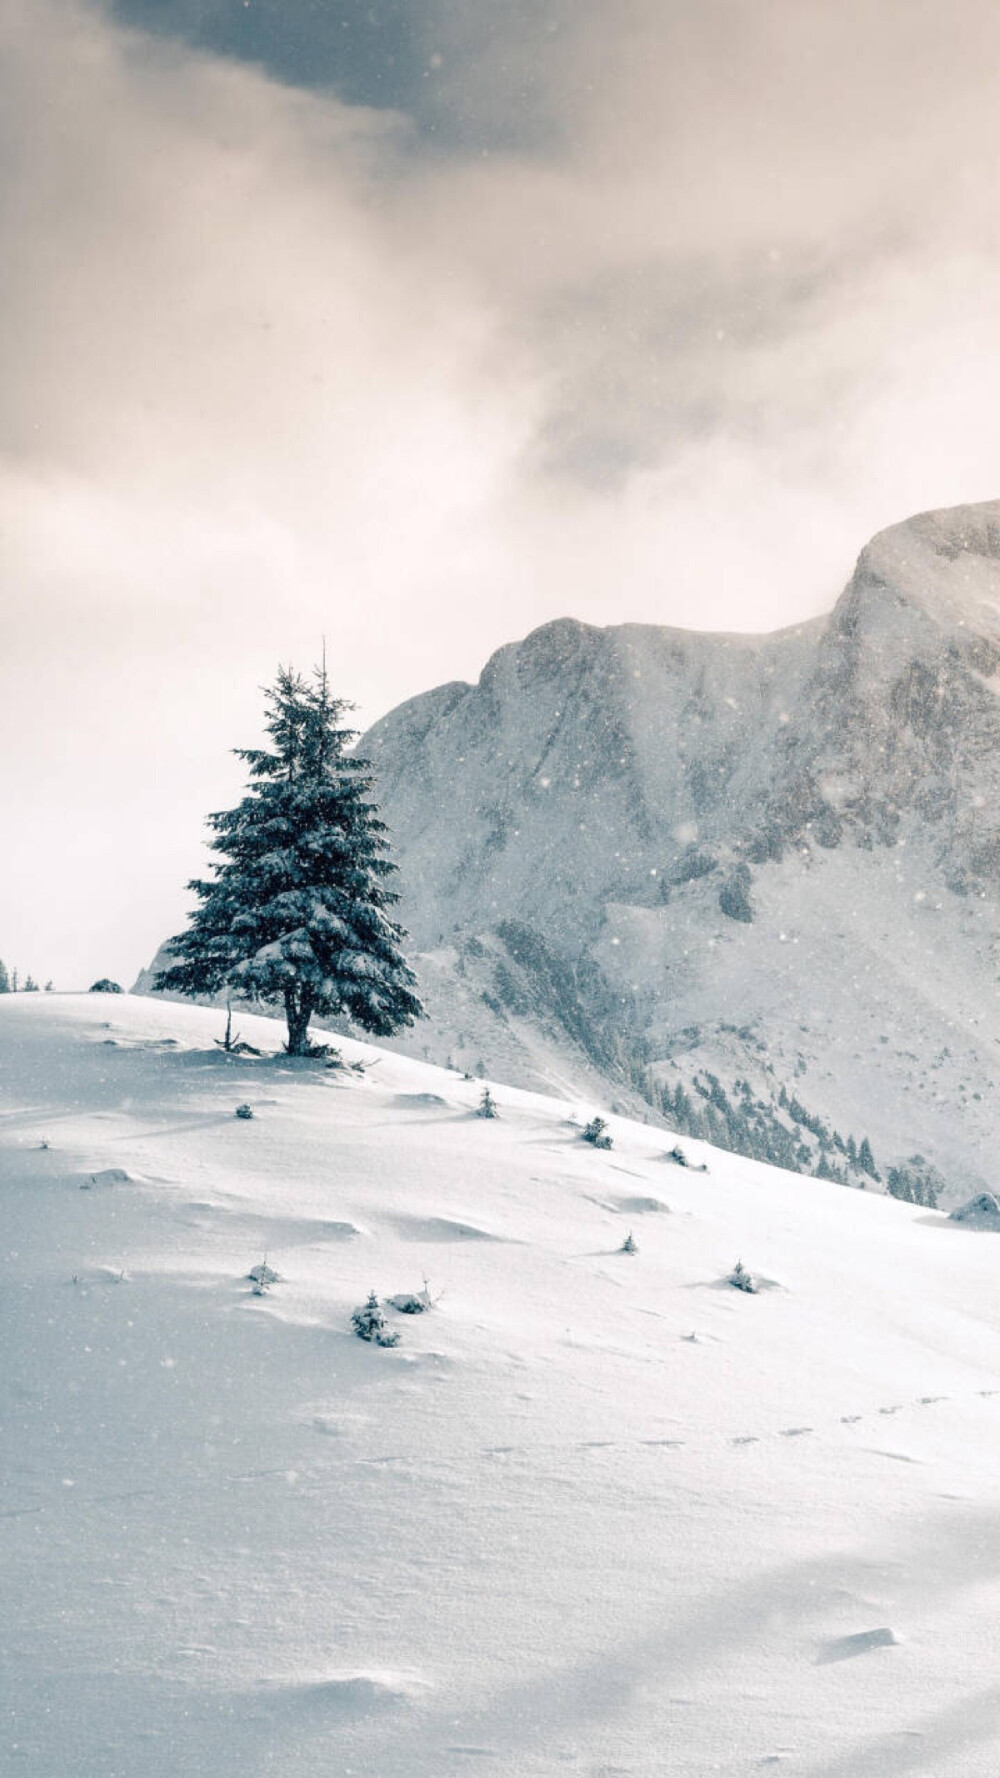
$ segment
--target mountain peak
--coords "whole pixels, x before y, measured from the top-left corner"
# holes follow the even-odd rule
[[[923,512],[878,533],[863,550],[845,602],[858,592],[888,592],[901,604],[917,607],[941,627],[970,628],[980,635],[1000,640],[1000,500]]]

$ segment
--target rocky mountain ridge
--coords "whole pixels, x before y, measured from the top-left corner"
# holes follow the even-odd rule
[[[1000,502],[921,515],[874,538],[830,617],[764,637],[703,634],[629,623],[604,629],[562,619],[495,653],[476,686],[449,684],[400,706],[368,732],[362,746],[374,763],[406,893],[402,913],[419,950],[434,1023],[412,1041],[466,1065],[475,1051],[525,1084],[594,1075],[670,1114],[678,1086],[707,1108],[713,1077],[733,1104],[752,1094],[800,1138],[814,1165],[838,1165],[834,1144],[821,1151],[777,1102],[794,1090],[813,1121],[872,1144],[894,1165],[925,1152],[961,1191],[988,1179],[992,1139],[987,1108],[996,1070],[996,947],[1000,930]]]

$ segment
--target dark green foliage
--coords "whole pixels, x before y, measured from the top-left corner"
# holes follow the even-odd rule
[[[496,1103],[491,1094],[488,1086],[484,1086],[476,1115],[487,1120],[495,1119],[498,1115]]]
[[[516,1015],[525,1015],[532,1009],[529,997],[516,980],[506,963],[502,959],[497,961],[494,967],[494,983],[495,995],[500,1004]]]
[[[101,978],[92,984],[89,992],[94,993],[108,993],[121,994],[123,991],[121,985],[109,978]]]
[[[353,1311],[351,1319],[354,1332],[361,1339],[383,1347],[392,1347],[398,1344],[400,1337],[398,1333],[390,1331],[378,1302],[377,1297],[373,1289],[366,1303]]]
[[[677,1133],[710,1142],[715,1146],[797,1172],[856,1186],[863,1184],[858,1149],[853,1137],[845,1139],[812,1113],[781,1084],[774,1099],[758,1099],[745,1079],[736,1080],[729,1092],[710,1070],[693,1078],[694,1100],[679,1080],[674,1086],[658,1082],[648,1067],[635,1075],[635,1085]],[[835,1153],[846,1157],[843,1166],[833,1160]]]
[[[915,1154],[907,1161],[888,1169],[886,1180],[888,1193],[899,1200],[931,1208],[937,1208],[940,1193],[945,1183],[939,1171],[921,1155]]]
[[[631,1230],[626,1236],[621,1245],[620,1252],[628,1254],[634,1254],[638,1252],[638,1247]]]
[[[386,830],[370,797],[372,782],[367,763],[348,751],[355,733],[339,726],[347,705],[331,696],[324,667],[310,684],[283,668],[266,697],[270,749],[236,749],[249,768],[248,791],[236,808],[211,815],[214,880],[190,884],[201,903],[184,934],[170,942],[178,962],[157,975],[156,989],[198,995],[227,988],[240,997],[285,1005],[290,1055],[310,1054],[308,1029],[311,1017],[346,1015],[373,1036],[389,1035],[422,1015],[414,977],[397,947],[405,935],[386,911],[399,899],[387,882],[396,868],[387,856]]]
[[[758,1285],[752,1274],[743,1266],[742,1261],[738,1260],[732,1272],[729,1276],[727,1282],[736,1289],[749,1294],[756,1294],[758,1290]]]
[[[597,1148],[606,1150],[612,1148],[612,1138],[607,1132],[607,1122],[599,1116],[595,1116],[586,1126],[582,1132],[582,1139]]]
[[[869,1139],[864,1137],[858,1149],[858,1165],[861,1170],[870,1176],[873,1180],[877,1181],[881,1178],[877,1171]]]
[[[7,969],[2,960],[0,960],[0,994],[10,993],[11,989],[11,984]]]
[[[246,1103],[242,1103],[235,1109],[235,1115],[238,1119],[246,1121],[251,1119],[255,1116],[252,1107]]]

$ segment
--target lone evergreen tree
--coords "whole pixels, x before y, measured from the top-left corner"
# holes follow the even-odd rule
[[[7,993],[11,991],[11,986],[9,976],[5,965],[0,959],[0,993]]]
[[[211,815],[214,880],[190,883],[202,905],[190,916],[189,929],[170,943],[178,962],[157,974],[155,988],[182,993],[211,995],[225,988],[236,995],[285,1006],[288,1054],[308,1055],[310,1018],[346,1013],[362,1030],[385,1037],[423,1015],[414,976],[398,948],[405,934],[386,912],[399,898],[387,883],[396,868],[389,858],[384,824],[370,798],[372,780],[367,762],[347,751],[356,734],[339,725],[349,704],[331,697],[324,663],[311,685],[289,669],[281,669],[266,697],[270,749],[235,749],[250,769],[246,794],[234,809]]]

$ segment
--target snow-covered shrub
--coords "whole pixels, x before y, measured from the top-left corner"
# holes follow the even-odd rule
[[[607,1132],[607,1122],[599,1116],[595,1116],[586,1126],[582,1133],[582,1139],[599,1149],[610,1149],[612,1145],[612,1138]]]
[[[235,1116],[242,1120],[252,1119],[254,1116],[253,1108],[247,1103],[242,1103],[236,1107]]]
[[[623,1253],[634,1254],[638,1252],[638,1247],[631,1230],[626,1236],[621,1245],[620,1251]]]
[[[434,1308],[441,1295],[435,1299],[431,1294],[427,1277],[423,1278],[423,1289],[418,1293],[402,1293],[388,1299],[389,1305],[398,1312],[411,1315],[425,1313]]]
[[[743,1265],[742,1261],[738,1260],[727,1281],[731,1286],[746,1293],[753,1294],[757,1293],[758,1287],[756,1279]]]
[[[484,1086],[476,1115],[485,1119],[495,1119],[498,1115],[497,1105],[491,1094],[488,1086]]]
[[[703,1162],[698,1164],[692,1163],[678,1144],[666,1152],[665,1159],[676,1165],[689,1170],[704,1173],[709,1171],[707,1163]]]
[[[266,1257],[260,1262],[251,1268],[247,1275],[248,1280],[252,1283],[254,1295],[264,1295],[271,1285],[279,1281],[279,1274],[267,1264]]]
[[[121,994],[123,990],[121,985],[109,978],[100,978],[92,984],[89,990],[90,993],[108,993]]]
[[[358,1338],[383,1347],[393,1347],[399,1343],[400,1335],[390,1330],[383,1314],[374,1290],[369,1295],[367,1302],[354,1310],[351,1317],[352,1327]]]

